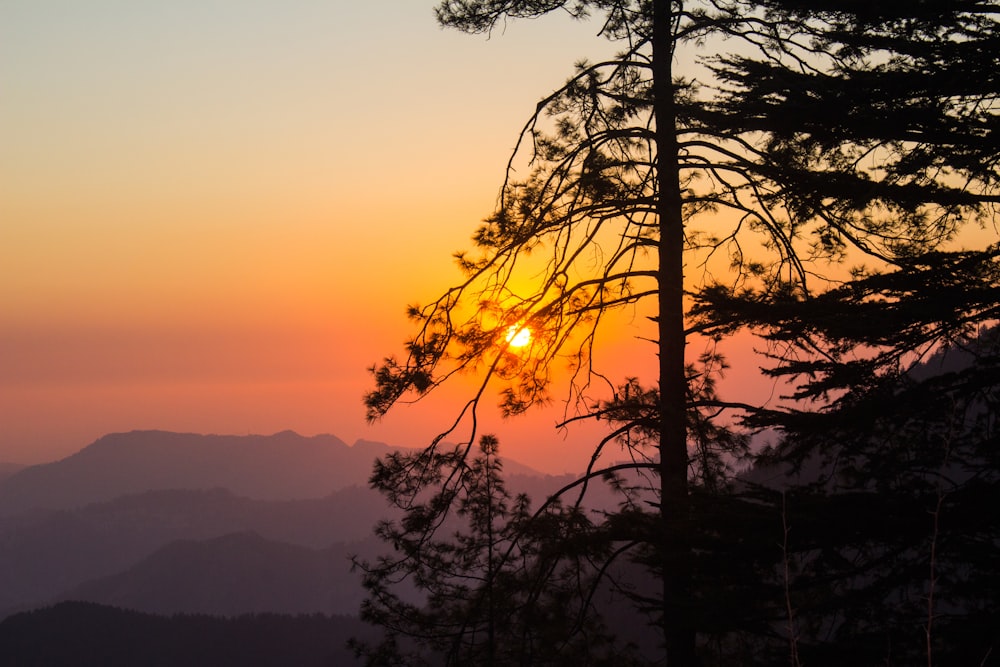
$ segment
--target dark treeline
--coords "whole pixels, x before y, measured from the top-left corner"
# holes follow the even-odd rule
[[[256,614],[229,618],[195,615],[158,616],[84,602],[65,602],[54,606],[11,616],[0,622],[0,662],[7,667],[135,667],[179,667],[238,665],[245,667],[326,667],[354,664],[355,660],[345,644],[350,636],[372,636],[372,630],[353,618],[340,616]]]

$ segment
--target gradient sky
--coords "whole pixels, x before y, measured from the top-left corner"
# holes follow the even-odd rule
[[[139,2],[128,0],[0,0],[0,461],[35,463],[69,455],[107,432],[152,428],[213,433],[268,433],[285,430],[422,445],[441,428],[451,396],[398,410],[377,426],[365,425],[361,397],[369,385],[366,367],[399,349],[410,330],[402,312],[408,303],[427,300],[459,277],[450,253],[466,247],[478,221],[491,212],[509,150],[534,103],[569,75],[574,61],[611,51],[595,34],[597,23],[578,23],[559,15],[513,24],[490,39],[443,30],[433,21],[432,0],[180,0]],[[499,432],[505,454],[556,472],[580,467],[581,455],[553,429],[558,410],[503,425],[490,420],[483,430]]]
[[[402,310],[456,280],[450,252],[465,247],[478,221],[490,212],[515,134],[537,99],[567,76],[575,59],[608,48],[593,35],[596,26],[556,17],[514,24],[491,39],[442,30],[434,23],[431,0],[358,1],[134,0],[1,0],[0,5],[0,461],[39,462],[67,455],[107,432],[146,428],[228,433],[267,433],[284,429],[420,445],[442,422],[435,406],[402,409],[375,428],[365,425],[360,397],[368,385],[366,367],[399,347],[409,331]]]

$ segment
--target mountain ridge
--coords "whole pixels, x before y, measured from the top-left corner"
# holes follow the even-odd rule
[[[323,497],[338,489],[366,482],[375,458],[396,449],[385,444],[365,441],[354,448],[333,435],[302,436],[290,430],[268,435],[208,435],[149,430],[107,434],[73,454],[57,461],[25,467],[0,480],[0,515],[8,515],[32,509],[69,509],[126,495],[159,489],[205,489],[223,487],[240,496],[265,500],[286,500]]]
[[[158,430],[140,430],[104,435],[77,452],[53,462],[23,467],[0,479],[0,517],[32,510],[65,510],[108,501],[121,496],[165,489],[198,490],[224,488],[241,497],[263,500],[293,500],[322,498],[349,485],[366,485],[376,458],[394,451],[411,451],[406,448],[360,439],[351,446],[332,434],[303,436],[287,429],[270,435],[229,435],[182,433]],[[505,461],[508,474],[545,476],[540,472],[515,461]]]
[[[290,569],[313,570],[315,586],[327,586],[305,553],[349,544],[370,545],[376,523],[395,514],[388,501],[366,485],[376,456],[403,449],[376,442],[359,441],[350,447],[332,436],[306,437],[287,431],[268,436],[204,436],[153,431],[106,435],[75,455],[54,464],[24,470],[15,483],[0,483],[0,497],[7,503],[0,512],[0,617],[60,599],[84,584],[122,575],[171,543],[187,541],[189,550],[220,551],[213,540],[230,533],[254,533],[266,542],[283,544],[302,557]],[[572,475],[548,476],[515,462],[505,461],[505,478],[512,493],[526,493],[537,502],[569,482]],[[181,567],[182,573],[163,568],[133,579],[148,590],[171,592],[169,581],[179,588],[204,576],[200,570]],[[295,484],[286,494],[300,497],[274,499],[273,477],[301,475],[304,480],[320,478],[320,484]],[[218,556],[235,568],[249,564],[238,551],[228,550]],[[249,459],[261,474],[241,477],[237,473]],[[142,601],[140,592],[128,592],[127,581],[119,579],[119,594]],[[282,562],[280,547],[259,548]],[[267,476],[264,493],[250,483]],[[360,581],[352,576],[352,591],[360,591]],[[145,601],[155,608],[159,592]],[[157,475],[143,473],[151,467],[160,467]],[[346,561],[336,567],[346,578]],[[281,457],[292,449],[291,464]],[[205,461],[215,467],[198,469]],[[297,611],[321,611],[314,606]],[[244,482],[242,489],[230,481]],[[253,610],[234,607],[233,612]]]
[[[357,577],[350,572],[349,547],[339,544],[323,549],[314,549],[267,539],[252,531],[240,531],[203,540],[181,539],[166,544],[121,572],[84,582],[56,596],[56,600],[81,600],[163,615],[190,613],[229,616],[251,613],[301,614],[305,613],[356,614],[364,594]]]

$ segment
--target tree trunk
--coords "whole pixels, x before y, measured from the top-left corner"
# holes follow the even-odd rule
[[[671,667],[684,667],[696,664],[694,624],[691,617],[691,553],[689,539],[689,506],[687,476],[685,347],[683,285],[684,238],[672,63],[673,51],[672,27],[673,19],[671,0],[655,0],[653,19],[653,82],[655,129],[657,146],[656,196],[659,225],[658,266],[658,341],[660,408],[659,412],[660,504],[662,531],[660,545],[663,589],[662,618],[667,664]]]

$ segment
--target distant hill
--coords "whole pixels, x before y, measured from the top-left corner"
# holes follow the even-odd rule
[[[995,368],[997,354],[1000,347],[1000,326],[981,330],[970,338],[951,345],[940,347],[927,357],[916,362],[906,369],[904,377],[918,383],[984,369],[983,359],[994,359],[989,364],[989,368]],[[820,452],[815,452],[810,456],[804,459],[797,470],[787,462],[775,464],[759,464],[742,472],[739,477],[744,481],[776,489],[786,489],[792,486],[821,483],[836,486],[837,465]],[[952,481],[966,480],[971,473],[959,459],[954,459],[949,466],[942,466],[938,473],[948,472]],[[780,441],[780,434],[772,432],[767,437]],[[988,410],[988,405],[980,401],[979,410]],[[984,380],[972,380],[978,383]]]
[[[340,546],[319,550],[268,540],[254,533],[244,531],[203,541],[184,540],[168,544],[121,573],[84,583],[61,594],[59,598],[67,600],[83,600],[159,614],[192,613],[228,616],[251,613],[271,612],[289,614],[307,613],[356,614],[363,598],[358,576],[350,572],[350,554],[360,548]],[[369,552],[376,548],[373,538],[366,547]]]
[[[206,540],[237,531],[253,531],[268,539],[311,548],[326,548],[336,543],[360,541],[371,536],[374,523],[390,513],[382,498],[366,487],[349,487],[322,499],[290,501],[262,501],[238,497],[223,489],[204,491],[155,491],[123,497],[76,510],[40,511],[0,518],[0,615],[6,610],[50,601],[56,595],[87,580],[119,573],[169,543],[179,540]]]
[[[113,435],[101,439],[75,455],[55,463],[25,469],[0,486],[0,564],[0,617],[66,597],[68,591],[77,591],[77,597],[119,603],[104,586],[80,589],[85,583],[112,578],[130,571],[169,545],[187,540],[190,550],[213,551],[220,567],[240,569],[240,550],[226,550],[212,541],[233,533],[253,533],[264,542],[285,545],[306,562],[305,553],[351,543],[386,548],[371,538],[375,523],[393,513],[384,499],[365,485],[375,457],[393,450],[381,443],[358,443],[351,447],[331,436],[305,438],[289,432],[268,436],[201,436],[153,431]],[[160,562],[155,573],[142,572],[148,582],[146,599],[136,592],[129,600],[136,608],[154,610],[205,611],[196,596],[174,609],[161,607],[161,581],[196,581],[201,574],[178,559]],[[505,460],[505,476],[512,493],[525,492],[537,502],[570,481],[572,476],[545,476],[522,465]],[[259,565],[270,559],[272,569],[290,568],[316,573],[308,564],[288,565],[290,551],[264,547],[260,541],[255,546]],[[317,495],[290,500],[262,499],[278,493]],[[324,610],[306,599],[294,611]],[[343,558],[334,572],[343,577],[349,567]],[[326,579],[313,578],[313,585],[329,589]],[[360,594],[359,577],[350,577],[353,587]],[[174,587],[194,594],[197,588]],[[232,612],[252,610],[237,605]],[[304,481],[294,485],[295,474]]]
[[[0,618],[62,600],[83,600],[156,613],[204,613],[231,615],[256,612],[356,614],[363,596],[359,575],[351,572],[350,554],[372,559],[389,548],[371,534],[377,522],[394,514],[384,499],[366,484],[376,457],[394,451],[387,444],[363,442],[350,446],[332,436],[303,437],[288,431],[269,436],[207,436],[156,431],[141,431],[105,436],[74,455],[54,463],[24,468],[0,482]],[[513,461],[505,461],[505,477],[512,493],[526,493],[537,502],[572,480],[572,476],[546,476]]]
[[[370,474],[374,458],[390,451],[390,447],[380,443],[360,442],[353,448],[331,434],[306,437],[287,431],[268,436],[199,435],[155,431],[135,431],[104,436],[75,454],[56,462],[26,467],[0,482],[0,514],[12,514],[34,508],[67,509],[109,500],[123,495],[161,489],[208,489],[220,487],[249,498],[277,500],[320,498],[345,487],[364,483]]]
[[[239,496],[264,500],[316,499],[353,485],[366,485],[376,458],[400,449],[383,443],[359,440],[352,447],[333,435],[301,436],[289,430],[266,436],[205,435],[159,431],[134,431],[104,436],[75,454],[55,462],[14,469],[5,479],[0,473],[0,517],[35,509],[63,510],[108,501],[121,496],[156,490],[201,490],[224,488]],[[507,475],[542,476],[539,472],[513,461],[505,461]]]
[[[164,617],[82,602],[66,602],[54,606],[12,616],[0,622],[0,653],[4,665],[18,666],[73,667],[96,665],[103,667],[177,667],[215,667],[226,665],[245,667],[326,667],[362,664],[345,645],[350,637],[374,637],[377,631],[355,619],[333,616],[286,616],[271,614],[248,615],[230,619],[197,615]]]
[[[25,465],[6,462],[0,462],[0,482],[18,472],[26,467]]]

